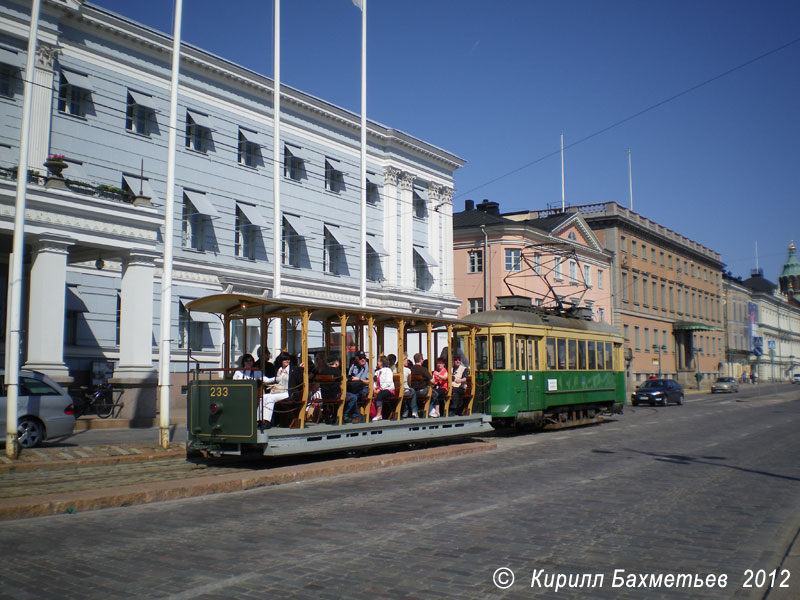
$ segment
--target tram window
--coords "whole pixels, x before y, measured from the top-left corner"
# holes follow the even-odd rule
[[[601,342],[597,342],[597,369],[600,370],[604,369],[605,362],[604,353],[604,344]]]
[[[605,350],[606,370],[613,370],[613,361],[612,344],[609,342],[605,342]]]
[[[577,370],[577,340],[568,340],[568,366],[569,370]]]
[[[555,339],[549,337],[546,341],[547,363],[547,370],[556,370],[556,362]]]
[[[499,335],[501,336],[492,336],[492,347],[493,369],[497,370],[501,370],[505,369],[506,360],[505,357],[505,336]]]
[[[488,341],[487,336],[476,336],[476,368],[480,370],[488,370],[489,363],[488,360]]]
[[[592,341],[588,341],[588,366],[587,364],[589,370],[596,370],[596,342]]]
[[[529,338],[526,340],[527,344],[527,357],[528,369],[532,371],[538,369],[538,359],[536,364],[533,359],[533,350],[535,342]]]
[[[586,348],[586,340],[578,340],[578,370],[586,370],[587,363]]]
[[[566,339],[558,339],[557,342],[558,366],[558,370],[564,370],[567,368],[566,355]]]
[[[516,370],[524,371],[528,369],[526,362],[525,347],[525,339],[522,337],[516,337],[516,351],[517,349],[516,358],[517,361],[516,366]]]

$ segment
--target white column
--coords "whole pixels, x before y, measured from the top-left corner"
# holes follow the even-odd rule
[[[155,258],[158,254],[144,251],[134,251],[124,260],[121,283],[120,359],[119,364],[115,372],[115,378],[122,378],[142,380],[155,378],[156,372],[153,366],[152,346],[153,342],[153,314]]]
[[[454,191],[452,188],[443,188],[441,193],[442,203],[440,211],[443,225],[442,230],[442,238],[443,267],[442,271],[443,285],[443,292],[450,295],[454,294],[453,240],[453,206],[452,202]]]
[[[68,238],[49,236],[40,238],[33,244],[32,263],[30,275],[30,290],[28,324],[27,360],[25,368],[42,372],[60,381],[69,381],[69,372],[63,360],[63,349],[66,287],[66,267],[69,248],[74,242]]]
[[[29,168],[45,173],[43,165],[49,153],[49,135],[50,137],[54,79],[53,64],[58,51],[56,47],[39,42],[33,76],[33,85],[31,101],[31,134],[28,154]]]
[[[428,268],[434,280],[434,284],[431,290],[438,294],[442,294],[444,285],[443,276],[444,269],[443,244],[441,225],[441,206],[440,206],[442,186],[431,182],[428,187],[427,213],[428,215],[428,235],[427,246],[432,257],[436,260],[437,266]]]
[[[398,250],[399,260],[399,272],[398,281],[399,287],[409,290],[414,290],[413,249],[414,214],[413,197],[413,189],[414,175],[402,171],[400,178],[399,210],[400,218],[400,242]]]
[[[387,287],[398,287],[398,237],[401,233],[398,229],[398,201],[397,197],[398,191],[397,184],[400,171],[393,167],[385,167],[384,172],[383,190],[384,238],[384,247],[389,256],[383,258],[384,277]]]

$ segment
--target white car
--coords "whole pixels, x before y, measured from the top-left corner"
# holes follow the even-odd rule
[[[800,373],[796,373],[792,375],[791,381],[794,385],[796,383],[800,383]]]
[[[57,383],[44,374],[23,369],[20,373],[18,404],[18,432],[20,445],[25,448],[35,447],[45,440],[72,434],[75,424],[73,400],[67,392]],[[0,371],[2,378],[0,401],[0,425],[5,433],[7,410],[7,402],[4,372]]]

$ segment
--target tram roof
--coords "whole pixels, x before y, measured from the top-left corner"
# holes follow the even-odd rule
[[[580,318],[571,318],[542,312],[511,310],[493,310],[471,314],[461,320],[467,323],[481,326],[494,325],[511,325],[516,324],[577,330],[620,335],[618,330],[608,323],[592,321]]]
[[[315,303],[292,300],[266,298],[244,294],[216,294],[193,300],[186,304],[186,308],[193,312],[205,312],[231,316],[237,318],[284,317],[299,317],[303,311],[309,311],[311,320],[321,321],[329,319],[338,319],[339,315],[346,314],[350,318],[373,317],[378,323],[393,322],[401,318],[407,321],[407,330],[413,330],[415,326],[430,323],[437,325],[460,324],[457,320],[427,315],[379,310],[349,306],[322,305]]]

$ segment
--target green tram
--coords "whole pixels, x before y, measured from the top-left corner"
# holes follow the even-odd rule
[[[401,418],[404,384],[402,367],[394,376],[394,395],[383,402],[380,421],[374,418],[374,369],[379,355],[394,353],[398,357],[419,352],[431,358],[444,354],[445,347],[458,348],[468,361],[474,361],[477,328],[451,319],[349,307],[325,306],[299,301],[284,301],[240,294],[218,294],[191,301],[185,306],[190,313],[212,313],[222,321],[223,349],[220,368],[202,368],[187,352],[187,453],[207,456],[257,454],[272,456],[355,449],[371,446],[424,442],[491,432],[490,419],[474,405],[475,376],[470,377],[458,415],[450,410],[451,384],[440,418],[428,417],[432,392],[416,396],[421,418]],[[269,348],[270,335],[281,342],[279,350],[292,354],[299,377],[289,386],[287,398],[274,404],[273,420],[264,422],[260,406],[262,397],[271,390],[259,375],[266,372],[266,356],[260,356],[255,367],[261,373],[254,379],[237,377],[237,353],[257,353],[257,348]],[[369,375],[368,394],[358,401],[359,423],[346,423],[343,416],[346,401],[348,360],[358,351],[367,354]],[[313,369],[313,349],[339,358],[341,369],[337,375]],[[448,378],[452,384],[452,353],[447,352]],[[327,396],[315,393],[325,388]]]
[[[551,310],[531,306],[529,300],[518,297],[499,298],[498,310],[472,314],[462,321],[480,328],[476,340],[476,404],[492,417],[494,426],[530,425],[550,429],[600,422],[603,414],[621,412],[625,402],[625,386],[622,336],[609,324],[592,321],[590,312],[584,309]]]

